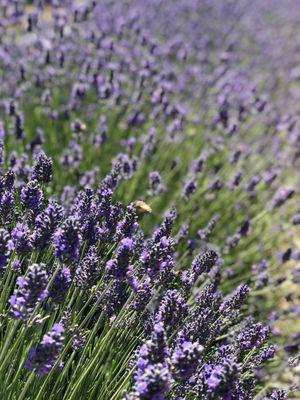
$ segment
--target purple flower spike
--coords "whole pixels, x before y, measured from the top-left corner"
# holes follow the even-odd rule
[[[178,345],[175,349],[172,355],[171,359],[172,367],[175,371],[175,373],[179,379],[186,380],[190,378],[196,371],[197,367],[200,365],[201,361],[200,357],[203,351],[203,346],[202,346],[196,342],[193,343],[188,341],[184,341]]]
[[[39,186],[37,181],[34,180],[29,182],[26,186],[22,188],[20,197],[23,207],[33,211],[36,215],[41,209],[44,197],[43,193]]]
[[[137,370],[134,379],[134,383],[132,391],[129,395],[128,399],[130,400],[141,399],[164,400],[170,389],[172,378],[168,362],[168,352],[164,328],[162,323],[158,323],[154,325],[152,334],[149,340],[142,345],[139,352],[139,357],[137,361]]]
[[[281,187],[275,194],[273,200],[273,209],[277,208],[284,204],[285,202],[293,197],[295,193],[295,190],[289,188],[285,188]]]
[[[46,266],[43,264],[33,264],[28,270],[28,272],[26,276],[19,277],[17,280],[18,290],[17,288],[12,296],[11,296],[9,301],[12,309],[11,314],[16,319],[22,319],[27,320],[32,314],[36,305],[40,303],[45,300],[48,295],[48,291],[46,289],[49,279],[48,275],[46,272]]]
[[[31,251],[32,249],[32,238],[30,230],[27,224],[25,224],[18,222],[16,226],[12,231],[12,235],[13,243],[15,247],[18,254],[23,254]]]
[[[25,366],[27,369],[32,370],[39,375],[43,375],[48,374],[54,365],[61,352],[63,348],[64,336],[64,329],[62,324],[60,323],[54,325],[52,329],[48,333],[44,335],[42,342],[35,348],[31,348],[28,354]]]
[[[119,222],[117,226],[116,232],[116,236],[117,238],[126,237],[131,238],[136,231],[138,227],[137,217],[136,210],[134,204],[130,204],[127,208],[126,213],[124,219]]]
[[[126,276],[129,266],[130,260],[132,255],[133,247],[133,240],[129,238],[124,238],[121,242],[114,259],[108,261],[106,267],[109,273],[118,279],[123,280]]]
[[[278,389],[274,391],[273,391],[270,396],[267,397],[267,400],[285,400],[287,399],[286,394],[287,393],[283,390]]]
[[[75,286],[79,287],[83,289],[89,289],[94,284],[95,280],[99,274],[98,270],[99,266],[99,260],[97,254],[97,250],[95,246],[91,246],[84,258],[77,268],[75,273],[74,282]]]
[[[62,303],[71,284],[71,272],[69,268],[62,268],[61,270],[55,278],[54,282],[51,288],[49,295],[51,297],[55,303]]]
[[[64,222],[62,226],[57,229],[54,235],[54,240],[53,244],[55,249],[55,254],[58,259],[63,262],[67,263],[71,263],[78,260],[80,247],[82,242],[82,238],[76,219],[70,218]]]
[[[0,231],[0,272],[6,267],[8,259],[8,257],[12,249],[13,244],[7,231],[2,229]]]
[[[32,177],[33,180],[36,180],[41,183],[48,183],[51,181],[53,172],[53,164],[52,159],[47,157],[44,152],[41,152],[38,156],[36,162],[34,166]]]

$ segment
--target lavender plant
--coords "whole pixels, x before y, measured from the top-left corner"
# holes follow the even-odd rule
[[[297,269],[286,268],[300,257],[290,236],[299,225],[297,166],[300,152],[299,126],[292,104],[281,105],[298,77],[294,70],[296,42],[288,41],[289,35],[297,36],[300,10],[296,0],[290,0],[292,13],[277,0],[230,2],[189,0],[169,2],[154,0],[115,2],[107,0],[76,2],[2,0],[1,4],[0,73],[1,79],[0,108],[0,281],[0,397],[4,399],[111,400],[216,399],[284,399],[296,392],[290,383],[281,382],[284,372],[297,364],[300,342],[297,334],[281,335],[280,328],[287,318],[299,316],[295,286],[299,282]],[[285,296],[288,309],[279,307],[279,299]],[[270,76],[266,71],[271,67],[278,72]],[[272,48],[275,33],[277,38],[276,51]],[[257,29],[261,20],[265,29]]]

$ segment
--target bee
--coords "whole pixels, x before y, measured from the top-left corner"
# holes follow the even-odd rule
[[[152,211],[151,207],[146,203],[144,201],[138,200],[134,202],[134,205],[138,216],[141,217],[146,214],[150,214]]]

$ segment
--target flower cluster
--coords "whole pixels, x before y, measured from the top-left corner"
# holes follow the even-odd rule
[[[277,377],[295,364],[300,345],[298,333],[286,332],[281,322],[300,315],[295,287],[299,280],[299,268],[293,268],[300,256],[293,238],[300,224],[298,180],[300,145],[299,125],[292,100],[299,75],[296,65],[299,5],[296,0],[279,1],[183,0],[168,1],[152,0],[23,1],[3,0],[0,21],[0,340],[0,398],[117,400],[250,399],[284,399],[290,387],[278,387]]]
[[[29,350],[27,359],[25,365],[26,369],[35,370],[37,374],[41,375],[45,375],[50,371],[57,359],[60,354],[63,347],[63,343],[64,339],[63,334],[64,330],[62,324],[55,324],[51,330],[51,331],[44,335],[42,342],[38,345],[36,349],[32,348]]]

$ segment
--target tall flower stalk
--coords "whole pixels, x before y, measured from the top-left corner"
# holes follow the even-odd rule
[[[299,252],[291,239],[300,224],[298,204],[299,127],[293,104],[288,99],[299,74],[293,67],[296,62],[297,36],[299,29],[296,21],[300,11],[296,0],[288,0],[290,7],[275,1],[183,1],[131,0],[127,2],[95,1],[33,2],[6,0],[2,6],[3,15],[0,19],[0,225],[0,399],[101,400],[283,399],[294,390],[290,384],[282,385],[279,379],[297,363],[300,344],[297,334],[280,334],[287,319],[299,315],[295,286],[299,281],[299,270],[292,267],[299,258]],[[283,297],[287,303],[278,305]]]

